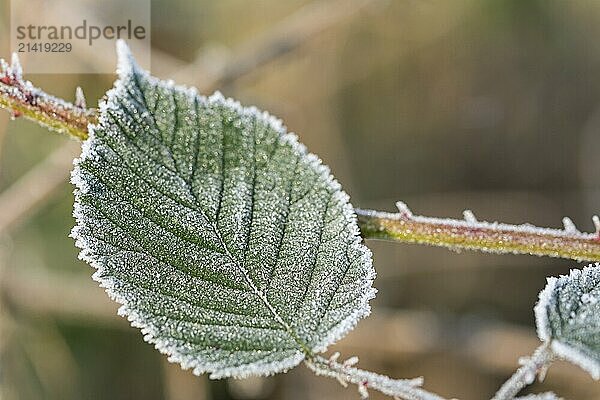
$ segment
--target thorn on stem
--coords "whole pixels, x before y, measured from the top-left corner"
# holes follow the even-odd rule
[[[0,82],[4,84],[9,85],[11,84],[10,72],[10,68],[8,64],[4,59],[0,59]]]
[[[580,233],[576,226],[573,222],[569,217],[564,217],[562,221],[564,227],[564,231],[569,234],[576,234]]]
[[[523,366],[527,365],[531,361],[531,357],[526,356],[522,356],[521,358],[520,356],[517,362],[519,366]]]
[[[75,93],[75,101],[74,105],[79,108],[86,109],[87,107],[85,96],[82,88],[78,86],[77,87]]]
[[[346,388],[347,386],[348,388],[348,383],[339,376],[336,375],[335,377],[338,382],[342,386]]]
[[[17,53],[13,53],[12,56],[10,70],[12,77],[15,81],[21,81],[23,73],[19,58]]]
[[[398,201],[397,203],[396,201],[396,206],[399,212],[401,218],[405,219],[409,219],[413,217],[413,215],[411,211],[407,205],[403,202],[402,201]]]
[[[474,214],[471,210],[464,210],[463,213],[464,220],[468,223],[474,224],[472,223],[477,223],[478,221]]]
[[[23,85],[23,80],[22,76],[23,74],[21,65],[17,54],[13,52],[12,59],[10,66],[4,59],[0,59],[0,82],[4,84],[14,86]]]
[[[9,67],[7,62],[2,58],[0,58],[0,74],[5,74],[7,71]]]
[[[355,365],[359,362],[359,358],[356,356],[352,356],[345,361],[343,362],[343,366],[346,367],[351,367]]]
[[[338,352],[336,352],[332,354],[328,360],[328,361],[330,364],[335,363],[338,359],[340,355],[340,353]]]

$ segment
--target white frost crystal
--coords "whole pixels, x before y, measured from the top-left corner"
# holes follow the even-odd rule
[[[562,400],[558,396],[551,392],[544,392],[546,393],[536,394],[531,394],[523,397],[519,397],[515,400]]]
[[[218,93],[208,98],[197,95],[196,91],[154,78],[137,66],[123,42],[118,45],[119,64],[117,82],[100,107],[99,125],[92,126],[71,177],[76,187],[74,213],[77,222],[72,234],[81,250],[80,256],[97,270],[93,276],[121,306],[119,312],[141,329],[145,339],[175,362],[198,373],[210,372],[212,378],[271,374],[289,369],[308,357],[320,352],[347,333],[370,310],[368,302],[375,294],[372,284],[374,277],[370,251],[361,244],[354,211],[342,189],[325,166],[274,118],[253,108],[246,108]]]
[[[535,308],[538,335],[542,341],[549,343],[553,352],[559,356],[582,367],[595,379],[600,379],[600,263],[588,265],[584,270],[572,270],[569,275],[548,279],[547,287],[539,294],[539,301]]]

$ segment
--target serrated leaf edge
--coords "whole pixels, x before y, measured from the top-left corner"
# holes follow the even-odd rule
[[[289,144],[302,158],[307,164],[315,169],[337,193],[334,200],[342,205],[343,212],[351,227],[354,237],[350,245],[361,254],[361,261],[369,272],[364,278],[363,287],[370,288],[360,300],[361,306],[356,308],[349,316],[335,326],[324,339],[310,349],[305,349],[281,361],[266,363],[253,363],[231,368],[213,368],[208,364],[200,364],[197,359],[184,354],[180,354],[175,347],[154,336],[145,326],[144,319],[133,309],[129,307],[127,299],[117,293],[114,289],[115,285],[112,279],[102,276],[103,266],[87,251],[89,247],[83,237],[78,234],[83,216],[76,202],[73,212],[76,223],[70,235],[76,242],[76,246],[80,249],[79,258],[89,263],[96,271],[92,277],[106,292],[110,298],[120,304],[118,315],[126,317],[133,327],[140,328],[145,341],[153,345],[161,353],[167,355],[170,362],[179,363],[183,369],[192,369],[194,374],[199,375],[209,372],[211,380],[229,377],[243,378],[250,376],[264,376],[286,371],[296,366],[305,359],[327,350],[329,346],[344,336],[355,327],[358,321],[372,313],[369,301],[375,297],[377,291],[372,286],[376,274],[372,264],[371,251],[363,244],[353,206],[349,202],[349,197],[318,156],[308,152],[305,146],[299,142],[295,134],[287,131],[281,120],[254,107],[244,107],[238,102],[230,98],[226,98],[218,91],[209,97],[199,96],[207,101],[222,104],[242,114],[251,114],[280,133],[280,140]],[[118,78],[99,105],[100,110],[98,124],[88,124],[89,138],[83,142],[81,156],[73,161],[74,168],[71,174],[71,182],[76,188],[74,192],[76,196],[79,191],[84,192],[88,189],[86,182],[78,175],[78,164],[87,157],[94,156],[90,146],[95,136],[95,130],[106,121],[106,111],[115,106],[112,101],[124,88],[122,84],[130,74],[136,73],[141,74],[151,82],[165,88],[182,91],[190,96],[198,96],[197,89],[175,84],[171,81],[160,80],[138,66],[124,40],[117,40],[117,72]],[[279,316],[274,316],[286,325]]]
[[[568,275],[563,275],[559,278],[553,277],[547,278],[547,285],[539,294],[539,299],[534,309],[538,337],[544,342],[549,344],[552,351],[558,356],[580,367],[589,373],[594,380],[600,380],[600,365],[595,361],[579,350],[567,344],[561,342],[560,339],[552,337],[552,332],[549,325],[547,310],[548,305],[553,297],[556,286],[560,278],[565,278],[573,274],[584,274],[590,270],[600,268],[600,263],[590,264],[581,270],[577,269],[572,269]]]

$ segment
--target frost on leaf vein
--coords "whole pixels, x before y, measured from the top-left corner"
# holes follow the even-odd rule
[[[98,270],[93,276],[121,306],[118,312],[142,330],[145,339],[175,362],[198,373],[210,372],[212,377],[264,375],[283,371],[320,352],[347,333],[370,310],[368,302],[375,295],[370,251],[361,244],[355,216],[347,196],[317,157],[308,153],[293,134],[287,133],[280,121],[254,108],[245,108],[217,93],[207,99],[192,90],[152,77],[137,66],[125,45],[119,45],[119,78],[100,107],[99,124],[89,126],[90,137],[83,144],[81,157],[76,161],[71,181],[76,185],[74,214],[77,222],[72,234],[81,250],[80,256]]]

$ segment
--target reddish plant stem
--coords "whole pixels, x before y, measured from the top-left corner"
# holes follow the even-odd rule
[[[13,61],[10,67],[5,61],[0,60],[0,108],[5,108],[10,112],[13,118],[24,117],[34,121],[52,130],[67,134],[82,141],[88,137],[88,124],[97,122],[97,110],[85,108],[85,101],[79,88],[76,105],[50,95],[35,87],[28,81],[23,80],[20,65],[16,56],[13,56]]]
[[[565,229],[538,228],[528,224],[516,225],[476,221],[470,212],[465,213],[467,219],[463,220],[414,216],[406,206],[399,202],[400,213],[388,213],[357,209],[358,222],[364,238],[424,244],[446,247],[455,250],[467,249],[495,253],[512,253],[565,258],[580,261],[600,261],[600,223],[597,216],[593,218],[596,228],[596,233],[581,233],[573,226],[569,219],[565,218]]]

